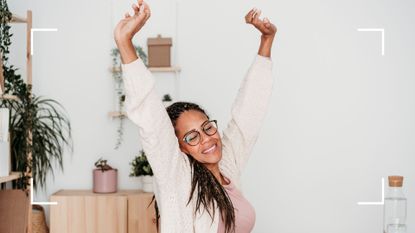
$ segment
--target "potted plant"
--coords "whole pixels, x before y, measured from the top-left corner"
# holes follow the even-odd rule
[[[151,167],[143,150],[140,150],[140,154],[134,158],[132,162],[130,164],[131,166],[131,170],[130,177],[141,177],[142,187],[143,191],[146,192],[152,192],[153,190],[153,172]]]
[[[107,160],[103,160],[101,157],[99,160],[95,162],[95,167],[96,167],[93,171],[93,192],[98,193],[113,193],[117,191],[117,179],[118,171],[107,164]]]
[[[162,99],[164,106],[167,107],[172,103],[172,99],[170,95],[169,94],[165,94]]]

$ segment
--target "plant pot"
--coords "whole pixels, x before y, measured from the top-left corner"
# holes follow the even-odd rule
[[[145,175],[147,176],[142,176],[142,190],[145,192],[153,192],[153,176]]]
[[[117,192],[117,184],[118,174],[117,169],[114,169],[103,171],[100,169],[94,169],[93,172],[93,192],[98,193],[112,193]]]
[[[35,233],[49,233],[49,229],[46,223],[45,212],[42,206],[38,205],[32,205],[32,217],[31,215],[32,223],[32,232]]]
[[[166,107],[170,106],[173,102],[174,101],[163,101],[164,106]]]

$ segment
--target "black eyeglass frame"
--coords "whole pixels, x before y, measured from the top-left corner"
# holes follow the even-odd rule
[[[185,143],[191,146],[195,146],[199,144],[200,142],[200,138],[201,136],[199,130],[193,129],[185,134],[182,139]],[[202,130],[206,135],[211,136],[216,134],[218,130],[217,121],[218,120],[208,120],[202,124],[201,127]],[[192,132],[197,132],[198,134],[199,139],[196,144],[193,145],[189,143],[186,139],[186,138],[190,133],[194,133]],[[216,130],[215,131],[215,132],[210,134],[206,132],[204,127],[208,124],[213,122],[215,124],[214,126]]]

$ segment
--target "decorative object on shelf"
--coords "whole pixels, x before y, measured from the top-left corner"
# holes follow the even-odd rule
[[[113,193],[117,191],[117,187],[118,171],[107,164],[107,160],[102,160],[102,158],[100,158],[95,164],[96,169],[93,170],[93,192],[98,193]]]
[[[160,34],[155,38],[148,38],[147,43],[148,47],[149,61],[148,66],[151,67],[170,67],[171,65],[171,61],[170,56],[171,58],[171,52],[170,52],[172,44],[172,38],[163,38]]]
[[[11,170],[10,165],[11,165],[10,154],[10,145],[9,138],[8,140],[4,142],[0,141],[0,177],[8,177],[10,174]]]
[[[153,190],[153,172],[151,167],[143,150],[140,150],[140,155],[136,156],[130,164],[132,166],[130,176],[133,177],[141,177],[142,179],[142,188],[144,192],[152,192]]]
[[[115,99],[115,111],[120,112],[124,110],[125,95],[123,87],[123,84],[121,68],[121,61],[118,47],[111,50],[112,61],[113,61],[111,72],[114,79],[114,83]],[[117,132],[118,135],[116,144],[114,149],[118,150],[122,143],[123,135],[123,125],[125,116],[120,114],[120,120]],[[142,47],[134,45],[136,51],[139,56],[142,60],[144,64],[147,64],[147,56]]]
[[[10,153],[9,134],[9,109],[7,108],[0,108],[0,177],[8,176],[10,173]]]
[[[169,94],[165,94],[163,97],[162,101],[165,107],[168,107],[173,102],[171,96]]]
[[[9,129],[9,109],[7,108],[0,108],[0,142],[6,142],[8,141]]]
[[[17,96],[19,100],[11,99],[2,99],[0,106],[10,109],[10,122],[9,127],[11,134],[11,150],[12,170],[21,172],[21,177],[17,180],[15,188],[22,188],[26,189],[29,184],[29,179],[33,174],[34,188],[41,187],[45,188],[46,178],[50,171],[53,177],[54,170],[52,164],[58,164],[60,169],[63,170],[63,160],[64,146],[68,146],[72,152],[71,125],[67,116],[64,112],[64,108],[55,100],[38,97],[32,94],[31,75],[31,66],[28,67],[28,80],[26,84],[21,76],[16,73],[17,69],[8,63],[9,46],[11,45],[11,36],[9,23],[12,19],[12,15],[9,11],[5,0],[0,0],[0,15],[2,16],[0,20],[0,51],[3,62],[3,73],[5,82],[4,87],[4,93]],[[31,29],[31,12],[28,12],[28,28]],[[29,56],[28,61],[32,58]]]

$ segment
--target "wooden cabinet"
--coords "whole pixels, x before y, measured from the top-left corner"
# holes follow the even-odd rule
[[[61,190],[51,196],[51,201],[58,204],[50,207],[50,225],[51,233],[157,233],[156,223],[155,218],[154,203],[150,205],[153,195],[152,193],[147,193],[137,190],[125,190],[110,194],[96,194],[89,190]]]

